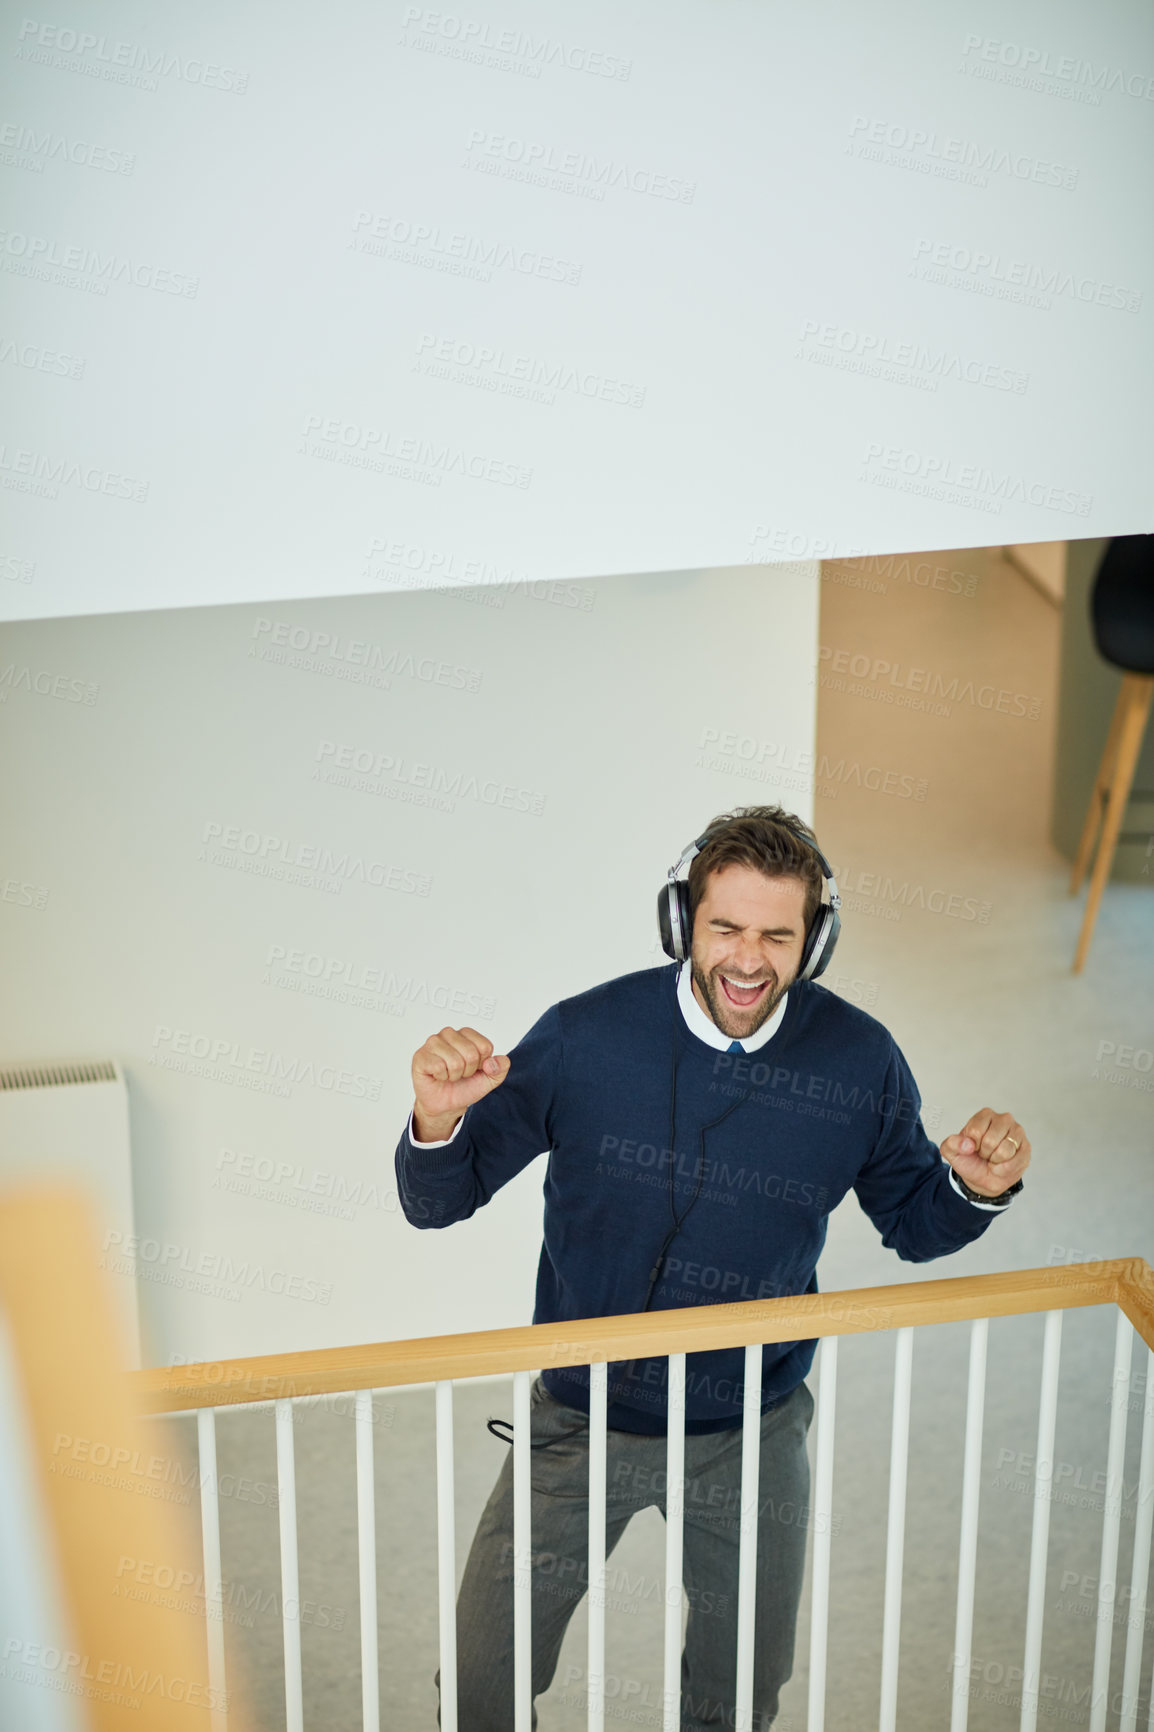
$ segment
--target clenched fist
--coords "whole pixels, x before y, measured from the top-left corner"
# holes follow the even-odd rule
[[[1008,1113],[998,1113],[987,1107],[972,1115],[960,1132],[945,1138],[939,1150],[964,1183],[972,1189],[992,1198],[1000,1196],[1021,1177],[1030,1161],[1031,1145],[1021,1125]]]
[[[453,1029],[448,1027],[429,1037],[414,1055],[411,1069],[415,1098],[413,1117],[414,1130],[418,1141],[437,1141],[448,1137],[467,1107],[500,1085],[508,1073],[511,1061],[507,1055],[495,1055],[491,1040],[472,1028]]]

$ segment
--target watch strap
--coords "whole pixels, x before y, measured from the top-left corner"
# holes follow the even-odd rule
[[[993,1208],[1007,1207],[1014,1197],[1024,1189],[1024,1182],[1021,1178],[1004,1192],[996,1196],[990,1196],[979,1192],[969,1187],[957,1172],[953,1171],[953,1179],[967,1200]]]

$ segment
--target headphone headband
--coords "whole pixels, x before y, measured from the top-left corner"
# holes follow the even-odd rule
[[[822,869],[823,875],[830,892],[830,906],[839,909],[841,902],[832,870],[819,847],[787,821],[776,820],[780,828],[784,829],[795,839],[815,855]],[[700,853],[705,845],[726,824],[719,824],[710,828],[686,847],[677,861],[668,871],[668,881],[674,882],[682,867]]]

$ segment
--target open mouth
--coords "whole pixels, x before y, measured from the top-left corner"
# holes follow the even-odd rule
[[[721,973],[719,977],[723,993],[730,1004],[737,1008],[747,1009],[757,1004],[763,994],[767,991],[770,984],[768,980],[750,984],[732,979]]]

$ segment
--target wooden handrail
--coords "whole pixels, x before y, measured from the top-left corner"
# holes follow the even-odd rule
[[[1117,1302],[1148,1345],[1154,1348],[1154,1273],[1143,1259],[1133,1258],[752,1301],[281,1354],[140,1371],[128,1374],[139,1412],[161,1413],[557,1367],[866,1332]]]
[[[1129,1272],[1120,1282],[1118,1304],[1147,1345],[1154,1350],[1154,1271],[1143,1258],[1129,1259]]]

